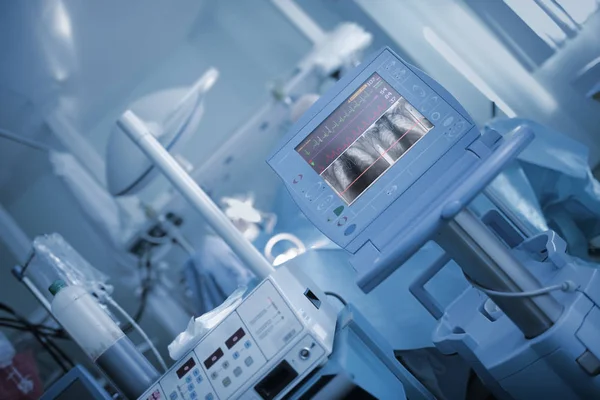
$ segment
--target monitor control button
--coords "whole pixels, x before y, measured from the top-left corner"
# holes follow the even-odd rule
[[[356,224],[352,224],[348,226],[344,232],[345,237],[346,236],[349,236],[353,234],[355,232],[356,228]]]
[[[311,352],[309,348],[302,348],[299,352],[299,356],[301,360],[306,360],[310,358]]]
[[[413,85],[412,90],[414,94],[420,97],[426,97],[426,91],[421,87],[417,85]]]
[[[318,197],[320,192],[325,188],[325,184],[322,182],[318,182],[310,187],[310,188],[305,195],[305,197],[309,199],[311,201],[317,197]]]
[[[407,76],[407,72],[406,69],[402,68],[403,69],[398,69],[394,71],[393,75],[395,79],[399,81],[403,81]]]
[[[326,209],[329,205],[333,199],[333,195],[329,195],[325,197],[317,207],[318,212],[319,211],[322,211]]]

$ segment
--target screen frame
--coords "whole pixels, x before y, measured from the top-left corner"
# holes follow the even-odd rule
[[[387,208],[391,206],[441,158],[467,135],[474,138],[477,134],[475,124],[466,111],[451,94],[438,83],[419,70],[407,64],[391,50],[386,47],[365,60],[360,66],[340,80],[309,109],[288,132],[277,148],[273,150],[267,162],[280,177],[294,200],[313,225],[338,245],[352,252],[356,251],[366,240],[363,233]],[[378,180],[376,184],[350,205],[346,204],[305,161],[294,149],[322,122],[366,81],[375,71],[387,81],[435,126]],[[435,109],[442,117],[437,119],[428,118],[433,111],[423,112],[418,97],[412,90],[413,86],[421,86],[427,93],[426,101],[434,97],[440,102]],[[455,125],[461,124],[460,128],[449,134],[445,119],[450,116],[455,117]],[[405,78],[399,81],[393,79],[398,68],[407,73]],[[326,201],[330,202],[325,208],[320,205]],[[388,64],[395,64],[395,68],[388,69]]]
[[[394,165],[403,157],[413,149],[413,147],[437,126],[433,123],[424,115],[405,97],[396,89],[392,83],[387,80],[376,70],[346,98],[310,132],[300,142],[294,149],[299,155],[328,185],[335,194],[349,207],[373,187],[379,179],[389,172]],[[425,121],[431,125],[426,131],[391,163],[388,159],[384,159],[389,165],[371,181],[357,194],[352,199],[347,199],[343,194],[365,173],[377,162],[381,159],[410,132],[412,128],[406,131],[371,164],[349,185],[341,192],[335,187],[325,172],[330,169],[337,160],[347,153],[349,149],[368,134],[369,130],[393,110],[394,107],[400,107],[403,100],[418,113],[414,126],[418,125],[419,121]],[[329,119],[341,110],[354,97],[358,96],[375,76],[394,91],[387,90],[392,94],[393,102],[380,114],[348,145],[319,173],[305,156],[300,152],[308,145],[307,140],[312,140],[311,137],[318,135],[324,124],[327,124]],[[355,129],[351,124],[346,128]],[[375,96],[385,95],[383,93],[375,94]],[[318,152],[321,152],[327,148],[325,147]],[[335,139],[336,135],[330,142],[330,143]],[[360,112],[367,109],[363,108]]]

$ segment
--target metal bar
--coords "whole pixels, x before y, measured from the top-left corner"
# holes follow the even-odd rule
[[[425,286],[433,277],[447,265],[451,258],[445,251],[431,263],[429,267],[422,272],[409,287],[409,291],[432,316],[438,321],[443,316],[444,312],[442,307],[426,289]]]
[[[163,173],[168,179],[223,239],[252,272],[261,280],[270,275],[274,270],[271,265],[258,251],[236,228],[209,197],[156,139],[150,132],[146,126],[132,111],[128,110],[121,117],[117,123]]]
[[[13,255],[16,261],[24,265],[25,265],[31,252],[31,240],[8,211],[0,204],[0,238],[6,245],[8,249]]]
[[[48,153],[53,150],[49,146],[27,138],[21,137],[7,130],[0,128],[0,136],[30,148]]]
[[[58,323],[54,317],[52,313],[51,307],[51,303],[47,299],[33,283],[28,277],[24,275],[24,268],[20,266],[16,266],[11,270],[16,279],[23,283],[25,286],[31,293],[40,303],[47,312],[51,318],[52,318]]]
[[[534,232],[522,222],[511,207],[507,205],[502,201],[490,187],[487,187],[483,192],[485,196],[489,199],[491,203],[501,211],[521,233],[527,238],[534,236],[536,232]]]
[[[478,219],[469,210],[463,210],[453,220],[443,227],[436,240],[444,249],[458,264],[469,278],[480,285],[496,291],[507,292],[520,292],[537,290],[543,288],[535,277],[517,260],[513,257],[508,248]],[[549,293],[541,296],[512,298],[497,296],[490,296],[499,307],[517,326],[527,338],[532,338],[541,334],[551,327],[558,319],[562,313],[563,307]]]
[[[319,25],[292,0],[272,0],[272,2],[288,19],[296,28],[314,44],[320,43],[326,35]]]
[[[58,109],[56,112],[51,113],[45,118],[48,125],[52,130],[54,135],[61,143],[64,148],[68,150],[102,187],[106,188],[106,168],[104,159],[100,156],[99,152],[95,149],[83,133],[78,131],[72,124]]]
[[[33,283],[27,276],[23,276],[21,280],[27,288],[41,304],[48,312],[52,316],[53,316],[50,303],[47,299]]]

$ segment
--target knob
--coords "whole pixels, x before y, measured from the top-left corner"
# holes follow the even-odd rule
[[[307,360],[310,356],[311,352],[309,348],[303,348],[299,351],[299,355],[300,359],[305,360]]]

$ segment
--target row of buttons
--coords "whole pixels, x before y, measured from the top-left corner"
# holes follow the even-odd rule
[[[348,216],[340,216],[343,212],[345,208],[344,206],[339,206],[332,211],[333,216],[331,213],[328,217],[327,222],[337,221],[336,224],[337,227],[342,227],[347,224],[349,219]],[[344,233],[345,236],[350,236],[356,229],[356,224],[351,224],[345,228]],[[337,217],[341,217],[338,220]]]
[[[305,196],[309,202],[311,202],[316,199],[322,194],[326,187],[326,184],[323,182],[319,182],[315,184],[306,192]]]
[[[194,400],[198,398],[197,392],[193,391],[191,392],[190,393],[190,399]],[[205,395],[205,400],[213,400],[214,398],[214,397],[213,393],[207,393],[209,394]]]
[[[232,379],[228,376],[226,376],[221,380],[221,384],[226,388],[232,384]],[[238,378],[243,372],[242,367],[238,366],[233,369],[233,375]],[[249,367],[255,362],[251,356],[247,356],[244,360],[244,364]],[[219,371],[213,371],[210,376],[211,380],[216,380],[219,376]],[[221,365],[224,371],[225,370],[229,369],[230,365],[229,361],[225,360]],[[244,342],[244,348],[248,349],[252,347],[252,341],[248,340]],[[235,360],[239,359],[240,355],[239,351],[232,352],[232,358]]]
[[[197,399],[198,397],[197,393],[194,390],[193,384],[191,390],[189,386],[188,385],[189,395],[190,399]],[[178,398],[178,393],[175,391],[173,391],[170,396],[170,400],[174,400]],[[205,395],[205,400],[213,400],[214,396],[212,392]]]
[[[390,71],[390,74],[396,81],[404,86],[412,92],[416,97],[423,99],[428,96],[427,90],[421,86],[421,80],[409,72],[405,66],[395,60],[391,60],[385,67],[386,70]],[[435,105],[435,101],[439,101],[439,98],[433,99],[427,104],[423,106],[427,109],[432,109]]]
[[[200,384],[203,382],[203,378],[200,372],[196,367],[191,372],[191,376],[187,375],[185,378],[185,383],[187,384],[186,388],[188,392],[191,399],[197,399],[197,394],[195,390],[195,386],[194,381],[196,384]],[[177,391],[173,391],[170,395],[170,400],[174,400],[178,399],[178,395]],[[213,400],[214,397],[212,393],[210,393],[205,396],[205,400]]]
[[[321,181],[316,183],[303,195],[311,202],[319,198],[328,185]],[[337,221],[336,224],[339,227],[345,226],[348,221],[348,217],[346,216],[338,219],[344,210],[344,206],[342,205],[333,209],[332,214],[327,217],[327,222]],[[334,195],[327,195],[317,206],[317,212],[323,212],[329,208],[334,199]],[[345,229],[344,234],[346,236],[350,236],[356,229],[356,224],[351,224]],[[303,174],[298,174],[292,181],[293,185],[299,184],[304,178]]]
[[[401,64],[397,67],[398,62],[395,60],[390,61],[385,67],[386,70],[391,71],[390,73],[397,81],[402,82],[408,77],[408,72],[406,68]]]
[[[244,361],[244,362],[246,366],[250,366],[252,365],[254,361],[252,357],[248,355]],[[211,379],[214,380],[218,378],[218,373],[219,372],[215,371],[211,373]],[[223,369],[228,369],[230,365],[228,361],[224,361],[222,365]],[[239,357],[239,353],[235,351],[234,355],[234,359],[240,358]],[[236,367],[238,368],[234,369],[234,374],[239,377],[239,374],[236,374],[236,370],[240,367]]]
[[[465,121],[461,119],[460,118],[457,122],[446,131],[446,134],[448,138],[454,138],[456,137],[462,132],[466,125]]]
[[[232,382],[230,377],[226,376],[221,382],[224,387],[226,387],[230,386]],[[235,377],[239,377],[243,372],[242,368],[238,366],[233,370],[233,374]],[[251,356],[248,356],[244,361],[245,365],[249,367],[250,366],[254,363],[254,361]],[[218,375],[218,374],[214,373],[211,376],[212,379],[216,379]],[[223,366],[225,369],[229,367],[228,363],[226,368],[225,363]]]

